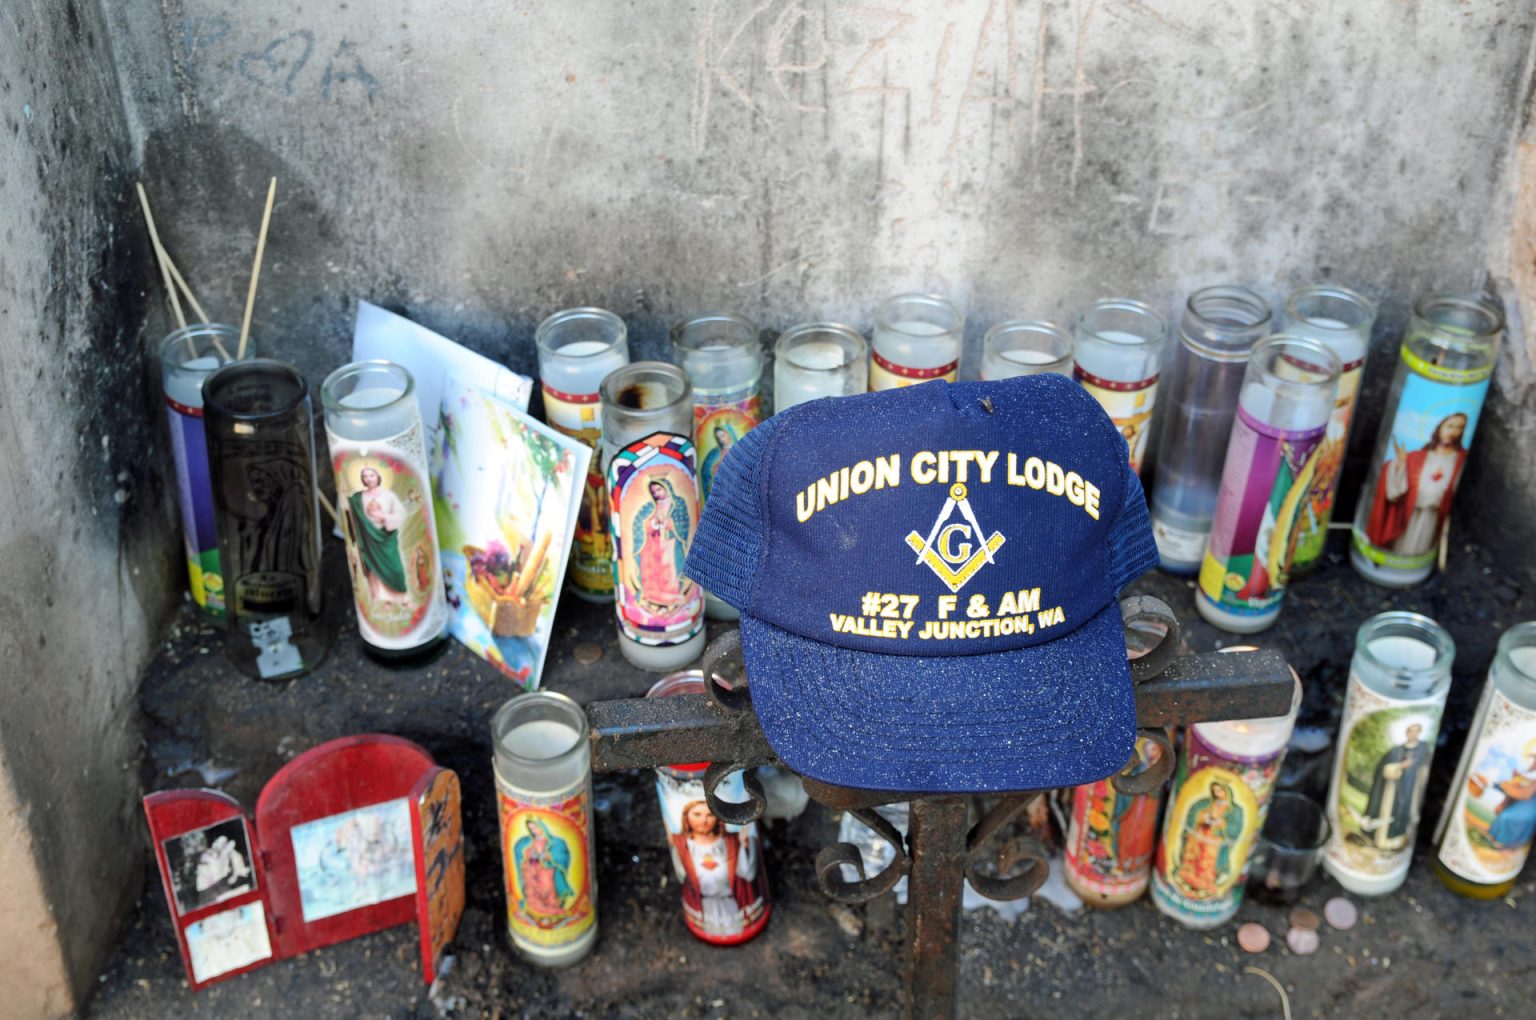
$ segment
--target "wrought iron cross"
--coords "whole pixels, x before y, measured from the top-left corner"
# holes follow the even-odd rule
[[[1019,867],[1017,841],[1006,869],[989,843],[1046,791],[1019,791],[1003,794],[975,826],[968,829],[970,797],[921,791],[890,793],[839,788],[804,779],[809,796],[831,809],[851,812],[894,848],[894,861],[876,876],[867,876],[857,847],[844,843],[823,849],[815,862],[819,885],[828,896],[846,903],[865,902],[891,889],[904,875],[909,877],[907,1015],[923,1018],[956,1016],[956,940],[964,880],[985,897],[1005,901],[1029,895],[1045,880],[1048,866],[1045,850],[1032,838],[1022,841],[1024,867]],[[718,800],[715,790],[731,772],[779,762],[760,729],[750,704],[750,684],[742,669],[739,633],[733,631],[713,641],[703,659],[703,676],[724,681],[707,683],[709,694],[596,702],[588,706],[594,772],[645,769],[682,762],[711,761],[703,783],[713,813],[728,823],[741,824],[760,818],[765,804],[763,789],[749,770],[742,775],[749,800],[737,803]],[[1136,774],[1122,773],[1113,780],[1122,793],[1148,792],[1166,780],[1175,762],[1164,728],[1193,722],[1279,716],[1289,711],[1294,689],[1291,671],[1283,657],[1274,651],[1179,656],[1179,626],[1169,607],[1151,596],[1134,596],[1120,602],[1130,647],[1151,631],[1162,635],[1161,642],[1130,662],[1136,689],[1137,723],[1142,735],[1164,747],[1156,767]],[[910,825],[906,840],[874,807],[910,801]],[[843,878],[843,866],[851,866],[861,878],[850,882]]]

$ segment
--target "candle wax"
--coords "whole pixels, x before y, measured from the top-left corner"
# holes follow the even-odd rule
[[[559,392],[580,395],[596,393],[603,379],[612,371],[627,363],[627,353],[614,344],[599,340],[582,340],[570,343],[540,357],[540,369],[543,382]]]
[[[1141,335],[1122,330],[1102,330],[1082,336],[1076,344],[1074,354],[1076,364],[1089,374],[1111,382],[1134,383],[1157,375],[1160,350],[1154,342]]]
[[[906,320],[881,328],[877,327],[874,338],[874,346],[885,359],[906,368],[917,369],[938,368],[956,360],[959,356],[960,336],[944,326],[919,320]],[[928,338],[943,337],[940,342],[928,342]]]
[[[505,738],[507,748],[517,757],[541,761],[559,757],[574,748],[579,738],[579,732],[557,720],[535,720],[515,727]]]
[[[373,409],[385,406],[398,399],[404,391],[393,387],[371,387],[355,390],[345,396],[341,401],[344,406],[361,410]]]
[[[1004,360],[1012,361],[1016,363],[1033,365],[1048,364],[1058,360],[1058,356],[1048,352],[1028,349],[1012,349],[997,352],[997,356]]]
[[[168,374],[165,378],[165,390],[168,397],[177,403],[187,407],[199,408],[203,406],[201,387],[207,376],[220,367],[222,363],[218,358],[212,355],[205,355],[183,362],[176,371]]]
[[[1368,642],[1367,647],[1372,656],[1389,668],[1416,671],[1428,669],[1435,664],[1436,652],[1432,645],[1408,636],[1397,635],[1380,637]]]
[[[1512,649],[1509,654],[1510,663],[1521,673],[1530,678],[1536,678],[1536,646],[1525,646]]]
[[[834,370],[844,364],[848,357],[843,347],[835,342],[820,342],[800,345],[787,352],[787,360],[796,367],[811,370]]]

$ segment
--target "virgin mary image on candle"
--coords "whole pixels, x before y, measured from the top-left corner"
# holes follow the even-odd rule
[[[422,599],[411,586],[411,573],[418,573],[412,549],[426,537],[426,527],[420,520],[420,501],[414,481],[403,464],[386,462],[383,458],[358,458],[346,465],[344,475],[351,490],[344,494],[344,528],[348,538],[348,553],[357,605],[367,622],[378,631],[395,637],[407,630],[412,624]],[[432,582],[429,556],[426,591]],[[413,569],[407,572],[407,556],[412,557]],[[397,490],[405,491],[404,500]]]
[[[1249,788],[1237,777],[1216,769],[1205,769],[1197,772],[1187,781],[1171,809],[1178,824],[1163,847],[1165,872],[1179,891],[1192,900],[1211,900],[1225,895],[1240,877],[1257,817],[1257,804]]]
[[[766,892],[764,883],[759,882],[760,856],[755,824],[731,832],[710,810],[706,800],[694,799],[682,804],[677,821],[680,830],[669,833],[674,862],[682,885],[682,899],[687,920],[703,935],[727,940],[747,934],[766,913]]]
[[[1465,442],[1471,429],[1468,414],[1457,411],[1440,419],[1421,448],[1407,451],[1394,430],[1388,458],[1377,479],[1365,535],[1373,545],[1404,556],[1423,555],[1435,547],[1447,517],[1456,485],[1467,456]]]
[[[565,918],[576,895],[571,874],[573,854],[567,842],[552,833],[547,822],[536,817],[526,817],[526,833],[514,843],[513,866],[522,910],[541,926],[547,926],[551,921]]]
[[[625,585],[631,604],[640,610],[640,623],[655,626],[670,626],[677,618],[689,616],[698,595],[695,584],[682,574],[697,509],[690,477],[678,471],[665,468],[648,470],[624,486],[622,512],[627,524],[631,554],[624,559]]]

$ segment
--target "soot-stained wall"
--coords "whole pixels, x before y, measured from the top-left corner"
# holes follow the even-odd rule
[[[136,811],[140,738],[136,697],[138,677],[175,597],[173,520],[166,502],[157,385],[142,343],[148,249],[135,225],[132,154],[102,10],[83,0],[53,5],[8,5],[0,14],[0,431],[0,886],[0,1012],[9,1016],[62,1015],[93,982],[118,921],[140,891],[143,838]]]

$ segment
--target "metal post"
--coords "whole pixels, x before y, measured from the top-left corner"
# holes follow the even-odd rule
[[[908,839],[910,858],[908,916],[911,975],[906,1016],[919,1020],[957,1016],[955,952],[963,886],[955,877],[964,875],[969,863],[967,798],[958,796],[922,797],[911,801]]]

